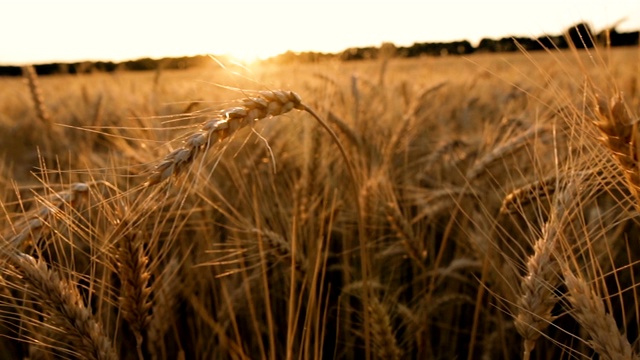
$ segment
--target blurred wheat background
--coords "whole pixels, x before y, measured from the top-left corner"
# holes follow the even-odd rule
[[[181,70],[38,76],[27,66],[23,78],[0,78],[0,256],[0,357],[8,359],[483,359],[632,359],[640,355],[637,274],[640,257],[638,217],[640,180],[637,115],[640,111],[638,48],[594,49],[395,59],[259,66],[248,69],[231,66]]]

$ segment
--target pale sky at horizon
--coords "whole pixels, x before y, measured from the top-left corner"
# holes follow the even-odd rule
[[[288,1],[210,1],[88,0],[82,1],[0,0],[0,65],[17,65],[32,63],[91,61],[118,61],[148,57],[154,58],[213,54],[217,55],[232,54],[244,59],[277,55],[288,50],[305,51],[338,52],[350,47],[378,46],[383,42],[392,42],[399,46],[409,46],[416,42],[442,42],[467,39],[475,45],[484,37],[526,36],[535,37],[545,34],[557,35],[575,23],[586,21],[598,31],[621,20],[618,31],[640,30],[640,0],[537,1],[521,0],[504,1],[414,1],[310,0]]]

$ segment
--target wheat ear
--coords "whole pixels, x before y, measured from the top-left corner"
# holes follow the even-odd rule
[[[397,360],[402,358],[402,350],[398,347],[396,337],[393,331],[389,315],[384,305],[373,295],[369,298],[369,302],[367,305],[367,312],[370,319],[370,324],[371,338],[373,346],[376,350],[375,355],[382,359]]]
[[[551,312],[558,300],[554,292],[560,281],[558,277],[559,265],[555,258],[557,230],[555,224],[547,223],[543,228],[542,237],[534,244],[534,252],[527,261],[527,273],[521,284],[521,294],[518,302],[519,310],[515,320],[516,329],[524,339],[524,358],[528,359],[535,346],[537,340],[543,332],[555,318]]]
[[[105,334],[89,308],[85,306],[84,302],[75,285],[68,280],[61,279],[59,275],[47,267],[46,263],[23,253],[18,250],[26,240],[37,241],[49,228],[51,219],[69,207],[77,212],[77,206],[85,200],[93,183],[73,183],[67,190],[53,194],[47,198],[37,198],[42,205],[26,214],[23,225],[18,227],[17,234],[11,237],[2,251],[2,260],[14,269],[12,273],[20,278],[31,293],[35,296],[49,318],[48,323],[57,327],[73,347],[73,351],[81,358],[94,359],[117,359],[117,354],[112,346],[111,341]]]
[[[122,284],[120,301],[123,317],[129,324],[136,338],[136,345],[139,359],[144,359],[142,352],[143,332],[146,328],[150,320],[150,311],[152,305],[150,299],[151,289],[149,285],[150,275],[148,271],[148,258],[143,247],[143,242],[139,239],[139,233],[132,229],[127,228],[121,239],[117,258],[118,262],[118,274]]]
[[[609,104],[601,98],[597,96],[596,111],[598,116],[598,120],[594,122],[604,136],[603,141],[613,155],[624,172],[628,187],[636,199],[635,207],[640,210],[640,175],[638,163],[640,159],[640,147],[638,146],[639,136],[637,125],[637,120],[632,120],[628,112],[621,93],[616,96],[612,97]]]
[[[239,100],[237,106],[221,110],[211,119],[201,124],[199,130],[189,135],[182,146],[165,156],[146,179],[145,186],[152,186],[162,183],[169,178],[182,172],[192,164],[198,155],[216,143],[227,138],[241,128],[252,124],[257,121],[287,113],[294,109],[305,111],[315,119],[329,134],[337,145],[345,163],[355,191],[358,192],[358,178],[350,158],[334,130],[310,107],[303,103],[299,95],[292,91],[275,90],[273,91],[258,91],[256,96]]]
[[[591,289],[588,284],[584,279],[576,277],[571,271],[567,270],[564,273],[564,281],[567,287],[568,291],[567,299],[573,308],[572,315],[576,320],[586,331],[590,338],[589,344],[600,356],[603,359],[639,359],[637,355],[633,353],[632,348],[627,338],[619,332],[616,322],[610,314],[606,313],[603,301]]]
[[[560,275],[561,271],[557,256],[560,248],[563,229],[571,214],[567,212],[571,202],[580,193],[579,178],[574,181],[567,182],[563,191],[556,193],[554,199],[552,212],[549,219],[542,227],[542,235],[534,245],[534,252],[528,259],[526,264],[527,272],[521,283],[521,291],[518,303],[518,313],[515,319],[515,327],[524,340],[524,360],[529,359],[531,352],[534,348],[537,340],[555,318],[552,314],[553,308],[559,299],[554,291],[560,283]]]
[[[35,107],[36,113],[38,117],[47,127],[51,127],[53,124],[53,122],[45,104],[41,88],[38,80],[38,76],[34,66],[29,65],[22,68],[24,78],[27,82],[33,102]]]
[[[69,186],[68,190],[53,194],[49,199],[42,198],[37,200],[43,205],[38,209],[25,214],[24,221],[21,225],[17,226],[17,234],[11,237],[9,241],[12,246],[19,248],[26,240],[30,239],[35,242],[41,237],[45,226],[56,213],[63,211],[66,205],[70,206],[74,208],[82,202],[89,194],[91,183],[74,183]]]
[[[500,210],[500,214],[511,214],[517,212],[519,208],[525,205],[551,196],[555,193],[558,180],[557,176],[554,173],[553,175],[531,182],[512,191],[506,195],[502,202]]]
[[[420,244],[417,240],[410,222],[402,213],[396,201],[389,201],[385,206],[388,221],[392,229],[401,241],[406,253],[418,264],[422,267],[427,255],[427,251],[421,248]]]
[[[250,231],[262,237],[269,246],[275,253],[275,256],[290,260],[293,260],[294,268],[303,276],[306,272],[306,263],[304,255],[299,250],[293,253],[290,241],[278,233],[264,229],[253,229]]]
[[[50,323],[59,328],[68,340],[73,349],[82,359],[117,359],[118,357],[112,345],[111,341],[105,334],[102,328],[89,309],[85,306],[84,302],[75,285],[68,281],[61,279],[59,275],[47,267],[46,263],[30,256],[10,249],[4,254],[5,261],[15,269],[16,273],[34,294],[45,311],[50,318]]]
[[[279,91],[260,91],[256,97],[251,97],[241,100],[237,106],[222,110],[212,119],[201,124],[200,129],[188,137],[182,146],[168,154],[153,171],[147,179],[146,185],[150,186],[161,183],[173,175],[178,174],[188,167],[202,151],[214,144],[225,139],[241,128],[250,125],[254,122],[270,117],[284,114],[294,109],[304,110],[300,97],[295,92],[278,90]]]
[[[310,107],[302,102],[300,98],[295,92],[279,90],[257,92],[258,96],[248,98],[240,101],[238,106],[223,110],[211,120],[203,123],[198,131],[190,135],[182,146],[169,154],[159,163],[148,177],[145,183],[147,187],[162,183],[173,175],[181,173],[191,165],[197,156],[214,144],[228,137],[240,128],[269,117],[281,115],[295,109],[307,112],[329,133],[341,154],[346,166],[355,198],[354,204],[358,218],[358,239],[360,243],[361,266],[362,275],[366,279],[370,271],[367,259],[367,250],[364,224],[365,222],[360,199],[356,194],[360,193],[359,179],[349,155],[334,130]],[[364,325],[365,331],[365,349],[368,357],[370,340],[369,333],[369,319],[365,317]],[[366,291],[364,295],[365,303],[369,295]]]
[[[529,129],[510,139],[502,145],[493,148],[493,150],[477,160],[475,164],[467,171],[466,176],[467,179],[471,180],[476,178],[485,171],[490,164],[508,154],[527,144],[530,139],[549,129],[538,125],[532,125]]]

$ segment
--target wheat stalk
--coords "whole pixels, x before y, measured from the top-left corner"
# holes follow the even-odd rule
[[[155,280],[152,285],[153,289],[152,315],[149,319],[147,334],[148,338],[147,347],[152,359],[163,359],[167,358],[166,349],[164,342],[164,336],[175,321],[176,315],[176,308],[184,286],[183,281],[189,281],[181,278],[179,273],[181,264],[177,258],[172,257],[166,264],[162,272]]]

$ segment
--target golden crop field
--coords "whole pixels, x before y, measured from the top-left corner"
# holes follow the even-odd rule
[[[0,359],[440,359],[637,359],[640,353],[640,298],[635,278],[640,276],[640,181],[638,133],[640,49],[636,48],[599,49],[448,57],[241,67],[231,64],[179,71],[125,72],[0,78],[0,320]]]

